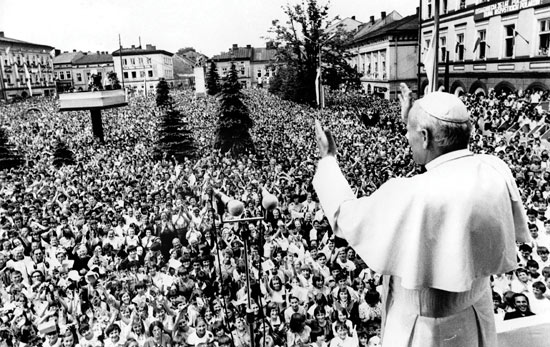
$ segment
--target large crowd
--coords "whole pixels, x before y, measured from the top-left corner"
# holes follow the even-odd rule
[[[25,163],[16,169],[0,170],[0,346],[127,347],[145,346],[228,347],[274,346],[353,347],[377,346],[380,341],[381,310],[381,276],[371,270],[342,239],[334,238],[311,185],[317,158],[312,121],[319,118],[333,133],[339,148],[339,161],[357,196],[368,196],[389,178],[414,176],[424,169],[415,165],[406,141],[398,103],[362,94],[334,91],[328,98],[329,107],[322,111],[276,98],[263,90],[246,90],[245,100],[256,126],[251,130],[257,153],[234,157],[212,150],[216,109],[215,98],[197,98],[190,92],[173,91],[176,108],[181,111],[199,149],[199,156],[179,161],[168,156],[159,161],[152,160],[161,110],[155,107],[152,98],[133,97],[127,107],[103,111],[105,144],[94,141],[88,112],[58,112],[55,99],[35,98],[19,103],[0,105],[0,124],[5,127],[15,150],[23,155]],[[512,273],[493,275],[494,319],[500,320],[550,312],[550,209],[550,154],[542,135],[550,122],[540,103],[548,99],[548,93],[530,92],[509,94],[463,95],[476,128],[469,148],[474,152],[495,154],[509,164],[526,205],[532,242],[518,245],[518,269]],[[243,217],[263,217],[251,222],[234,222],[213,192],[219,191],[244,203]],[[53,153],[57,142],[62,140],[75,155],[76,165],[53,167]],[[263,188],[277,196],[279,205],[267,211],[262,208]]]

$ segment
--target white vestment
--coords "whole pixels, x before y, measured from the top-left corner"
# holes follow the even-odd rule
[[[313,183],[332,229],[337,236],[345,238],[370,268],[384,275],[385,297],[385,312],[383,345],[389,347],[412,346],[496,346],[496,339],[489,276],[516,269],[516,240],[523,242],[529,239],[526,216],[515,181],[505,163],[496,157],[485,155],[474,155],[466,149],[443,154],[426,165],[427,172],[411,178],[398,178],[389,180],[370,196],[356,199],[333,156],[327,156],[320,161]]]

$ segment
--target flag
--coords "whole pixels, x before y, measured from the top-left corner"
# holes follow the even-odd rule
[[[478,36],[475,43],[474,47],[473,52],[475,52],[479,46],[481,42],[481,38],[482,37]]]
[[[16,81],[19,80],[20,76],[19,75],[19,70],[18,72],[19,67],[18,64],[13,64],[15,65],[14,68],[15,73]]]
[[[435,34],[431,41],[426,54],[423,61],[424,66],[428,80],[428,92],[431,92],[433,84],[437,82],[436,78],[437,74],[437,69],[435,65],[435,57],[436,51]]]
[[[28,68],[26,63],[23,64],[24,68],[25,77],[28,81],[30,78],[30,76]]]
[[[321,69],[322,68],[318,67],[315,81],[316,99],[317,105],[320,105],[321,100],[320,99],[320,90],[319,86],[320,86],[321,73]]]
[[[8,65],[13,65],[11,57],[9,54],[10,50],[11,47],[6,47],[5,51],[7,60],[8,60]]]
[[[24,69],[24,70],[27,86],[29,90],[29,96],[32,96],[31,80],[28,68],[26,62],[24,65],[23,63]]]
[[[522,38],[528,45],[529,43],[529,41],[524,37],[516,30],[514,28],[514,38],[518,36]]]

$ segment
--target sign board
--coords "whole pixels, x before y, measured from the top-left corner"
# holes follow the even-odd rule
[[[505,0],[503,1],[497,2],[486,6],[480,7],[475,10],[474,16],[474,20],[480,20],[499,15],[504,15],[513,13],[525,9],[537,6],[542,4],[546,4],[550,3],[550,0]]]

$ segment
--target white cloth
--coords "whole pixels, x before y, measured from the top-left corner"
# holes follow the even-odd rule
[[[440,328],[464,324],[464,328],[471,328],[469,317],[477,317],[478,328],[467,333],[482,346],[494,346],[495,340],[494,320],[485,319],[492,311],[488,277],[492,274],[508,272],[516,268],[516,240],[524,242],[529,239],[526,216],[514,179],[505,163],[496,157],[484,155],[474,155],[466,149],[442,155],[426,165],[428,172],[411,178],[398,178],[388,181],[369,197],[355,198],[334,157],[328,156],[320,161],[313,183],[330,224],[336,235],[345,238],[370,268],[385,275],[387,320],[382,324],[389,336],[397,332],[409,338],[399,340],[404,344],[383,344],[392,347],[409,346],[411,341],[417,341],[411,346],[439,346],[446,334]],[[396,296],[420,295],[425,290],[430,290],[422,297],[444,307],[443,316],[424,315],[422,306],[415,308],[413,300],[404,309],[390,303]],[[461,346],[464,340],[455,338],[456,343],[451,341],[445,346]],[[450,295],[436,295],[439,291]]]

